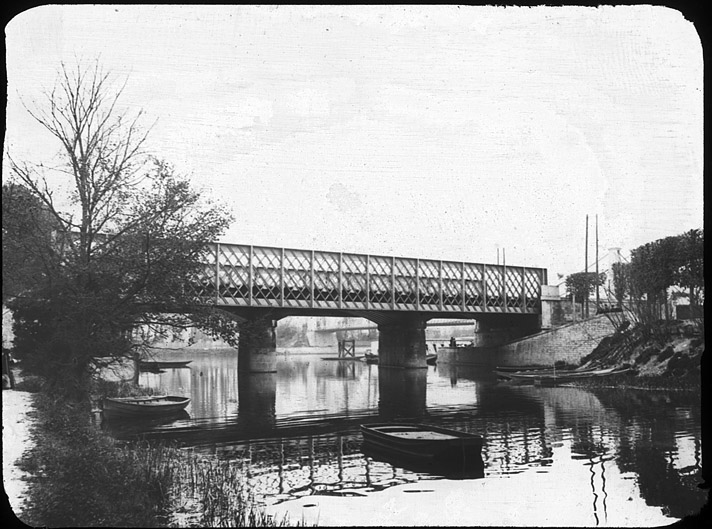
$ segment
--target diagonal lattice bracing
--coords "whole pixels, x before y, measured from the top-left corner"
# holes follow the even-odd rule
[[[483,265],[464,263],[463,267],[464,273],[464,287],[463,292],[465,299],[465,310],[484,310],[483,281],[484,274],[483,271]]]
[[[541,278],[538,270],[526,269],[524,271],[525,309],[532,310],[536,308],[541,296]]]
[[[367,298],[367,255],[342,254],[342,273],[342,306],[348,308],[361,308],[366,306]]]
[[[273,306],[279,306],[281,299],[281,286],[282,268],[281,264],[282,254],[281,249],[273,248],[266,248],[254,247],[252,251],[252,286],[251,290],[252,298],[252,305],[268,307]]]
[[[302,250],[288,250],[284,249],[284,281],[283,285],[284,291],[284,305],[292,307],[308,307],[312,299],[312,281],[311,252]]]
[[[323,252],[314,252],[314,301],[330,307],[338,307],[340,297],[339,270],[339,254]]]
[[[234,304],[239,305],[247,305],[249,300],[250,278],[250,246],[226,245],[220,245],[218,257],[218,281],[217,303],[230,305]]]
[[[523,306],[522,292],[523,286],[522,269],[518,267],[508,267],[506,271],[506,290],[507,296],[506,303],[508,308],[519,309]]]
[[[503,312],[536,313],[540,312],[540,292],[546,273],[544,269],[407,258],[224,244],[216,244],[208,248],[204,257],[205,266],[193,281],[192,294],[208,303],[227,306],[416,311],[451,313]]]
[[[417,278],[416,274],[417,266],[417,260],[411,259],[395,258],[393,263],[394,269],[394,301],[395,307],[401,310],[414,310],[417,306]]]
[[[393,290],[392,286],[393,276],[392,258],[375,256],[371,256],[369,260],[369,301],[371,309],[387,309],[391,307],[393,300]]]

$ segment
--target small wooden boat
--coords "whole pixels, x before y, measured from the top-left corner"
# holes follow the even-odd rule
[[[553,369],[551,366],[539,365],[521,365],[519,366],[498,366],[493,369],[497,372],[501,372],[505,373],[512,372],[524,372],[544,370],[549,371]]]
[[[182,412],[190,402],[190,398],[177,396],[144,396],[140,397],[110,398],[107,397],[102,400],[102,406],[104,417],[137,418],[154,418],[173,415]]]
[[[139,361],[139,369],[146,371],[157,371],[162,369],[173,368],[181,368],[185,367],[193,361],[189,360],[187,361]]]
[[[516,381],[529,381],[536,384],[551,384],[572,382],[578,380],[589,378],[605,376],[627,372],[630,368],[620,368],[610,367],[610,368],[578,370],[580,369],[566,370],[557,370],[547,369],[526,371],[512,372],[494,371],[499,377]]]
[[[426,364],[431,365],[435,365],[437,361],[437,354],[426,354]]]
[[[420,424],[379,423],[360,426],[364,442],[363,447],[366,452],[375,451],[381,454],[389,454],[401,459],[409,460],[430,465],[435,468],[442,466],[450,467],[455,466],[462,468],[483,465],[481,454],[483,439],[479,435],[438,427]]]
[[[369,364],[378,364],[379,360],[378,354],[366,353],[363,358],[364,361]]]

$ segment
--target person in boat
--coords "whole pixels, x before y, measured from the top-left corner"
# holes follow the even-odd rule
[[[450,344],[449,344],[451,348],[457,347],[457,342],[455,338],[453,337],[451,337],[450,342]]]

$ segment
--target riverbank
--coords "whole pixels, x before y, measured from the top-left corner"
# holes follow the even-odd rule
[[[129,527],[181,527],[224,526],[279,527],[288,525],[288,521],[269,516],[251,500],[243,469],[181,450],[176,446],[143,442],[120,442],[101,430],[91,416],[89,406],[63,401],[47,393],[38,377],[23,378],[20,368],[12,368],[17,381],[16,389],[3,391],[3,479],[10,509],[19,521],[29,526],[70,527],[124,526]],[[127,391],[122,385],[114,391]],[[104,389],[112,383],[101,383]]]
[[[574,384],[584,387],[608,387],[653,390],[688,391],[701,391],[701,360],[705,347],[704,331],[688,322],[670,322],[662,324],[652,332],[645,333],[637,328],[625,330],[604,338],[594,350],[582,360],[581,367],[602,367],[631,368],[628,372],[607,377],[584,379]]]
[[[34,413],[34,402],[32,393],[19,390],[3,390],[2,399],[2,420],[3,466],[3,482],[10,509],[19,520],[23,520],[22,514],[28,494],[29,480],[33,476],[19,467],[20,462],[25,452],[34,448],[35,442],[33,431],[36,424],[36,417]],[[20,384],[22,379],[21,375],[18,370],[13,370],[16,384]]]

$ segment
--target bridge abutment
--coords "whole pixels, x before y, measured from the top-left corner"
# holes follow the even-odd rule
[[[411,368],[426,368],[426,343],[425,338],[426,318],[416,315],[401,316],[397,319],[386,323],[378,324],[379,336],[379,365],[386,367]]]
[[[276,322],[262,314],[257,314],[240,325],[238,352],[238,373],[267,373],[276,372],[276,336],[275,332]]]

